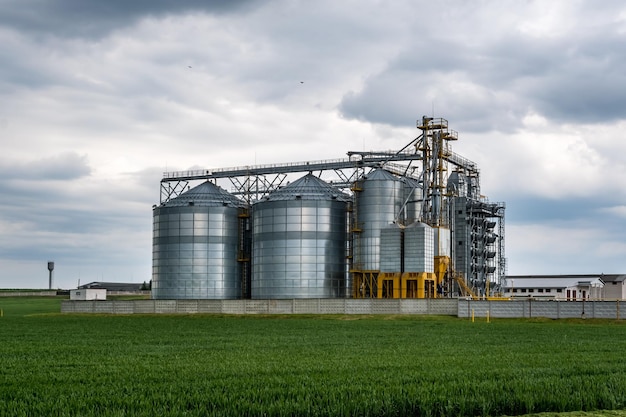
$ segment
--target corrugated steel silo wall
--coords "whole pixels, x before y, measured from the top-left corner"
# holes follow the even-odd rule
[[[417,180],[409,178],[402,178],[404,193],[404,202],[406,203],[404,213],[404,224],[408,225],[420,220],[422,215],[421,211],[422,205],[422,190]]]
[[[373,175],[363,181],[362,190],[356,194],[356,199],[358,222],[362,227],[362,232],[355,235],[355,269],[366,270],[380,270],[380,233],[382,229],[393,223],[402,207],[404,194],[403,189],[403,184],[386,171],[375,171]]]
[[[404,246],[405,262],[404,268],[406,272],[434,272],[434,231],[430,226],[423,224],[411,227],[407,227],[404,232],[405,236]]]
[[[237,261],[238,241],[238,208],[224,206],[202,207],[160,207],[153,210],[153,265],[152,298],[157,299],[234,299],[241,297],[240,266]]]
[[[337,201],[296,199],[297,200],[263,201],[253,205],[252,273],[251,294],[253,299],[316,298],[343,298],[346,294],[346,202]]]
[[[401,229],[395,225],[391,225],[381,230],[380,241],[381,242],[380,253],[381,257],[380,262],[380,272],[402,272],[402,242],[403,238]]]

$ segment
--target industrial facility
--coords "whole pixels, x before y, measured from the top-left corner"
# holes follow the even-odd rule
[[[160,183],[160,204],[153,208],[153,254],[152,299],[250,299],[355,298],[441,298],[458,297],[486,298],[501,295],[506,271],[504,244],[505,204],[491,202],[480,192],[480,171],[475,163],[453,152],[451,144],[458,139],[458,133],[449,128],[447,119],[424,117],[416,123],[420,134],[398,151],[351,151],[342,159],[165,173]]]

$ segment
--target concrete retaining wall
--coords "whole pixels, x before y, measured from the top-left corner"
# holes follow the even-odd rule
[[[389,300],[369,299],[289,299],[287,300],[141,300],[79,301],[63,301],[61,307],[61,313],[139,314],[189,314],[206,313],[229,314],[398,314],[457,315],[459,302],[455,299],[393,299]]]
[[[539,317],[556,319],[569,318],[587,318],[620,319],[626,318],[626,301],[622,300],[582,301],[571,301],[537,300],[532,299],[522,300],[496,301],[473,301],[460,299],[458,307],[458,317],[470,318],[472,314],[476,317],[486,317],[488,313],[491,318],[528,318]]]
[[[290,299],[286,300],[152,300],[62,301],[61,313],[141,314],[242,314],[393,314],[434,315],[448,315],[463,318],[484,318],[488,315],[492,318],[525,318],[542,317],[555,319],[568,318],[588,318],[621,319],[626,318],[626,301],[554,301],[538,300],[476,301],[461,299]]]

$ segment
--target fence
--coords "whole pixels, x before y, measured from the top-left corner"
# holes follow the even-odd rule
[[[62,301],[61,313],[141,314],[200,314],[204,313],[225,314],[400,314],[427,315],[449,315],[464,318],[476,317],[505,318],[527,318],[542,317],[555,319],[572,318],[588,318],[621,319],[626,318],[626,300],[600,301],[554,301],[526,299],[522,300],[492,301],[478,301],[462,299],[286,299],[284,300],[148,300]]]
[[[28,297],[57,296],[57,290],[49,290],[47,291],[4,291],[0,292],[0,297]]]
[[[285,300],[125,300],[79,301],[63,301],[61,307],[61,313],[139,314],[192,314],[205,313],[228,314],[412,314],[435,315],[451,315],[456,316],[458,311],[458,303],[456,299],[287,299]]]
[[[626,318],[626,300],[618,300],[568,301],[544,300],[537,300],[530,298],[522,300],[494,301],[476,301],[459,299],[458,316],[468,318],[472,317],[511,318],[550,318],[554,319],[575,318],[587,318],[620,319]]]

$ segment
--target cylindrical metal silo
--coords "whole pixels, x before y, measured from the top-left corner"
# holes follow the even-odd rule
[[[404,213],[403,224],[408,225],[421,220],[422,215],[421,211],[422,207],[422,188],[420,183],[416,179],[405,177],[401,178],[404,188]]]
[[[379,270],[380,262],[380,230],[395,222],[401,212],[404,201],[404,190],[403,183],[391,173],[382,169],[376,169],[361,180],[361,185],[356,194],[356,221],[360,232],[354,234],[354,270],[369,271]]]
[[[152,299],[235,299],[241,297],[241,285],[240,266],[238,262],[239,209],[245,206],[243,202],[221,188],[208,181],[166,202],[153,210],[153,261]]]
[[[331,298],[344,297],[346,292],[346,257],[347,207],[350,197],[340,192],[313,175],[309,174],[280,189],[273,192],[253,206],[252,269],[251,291],[252,299],[318,298]]]

